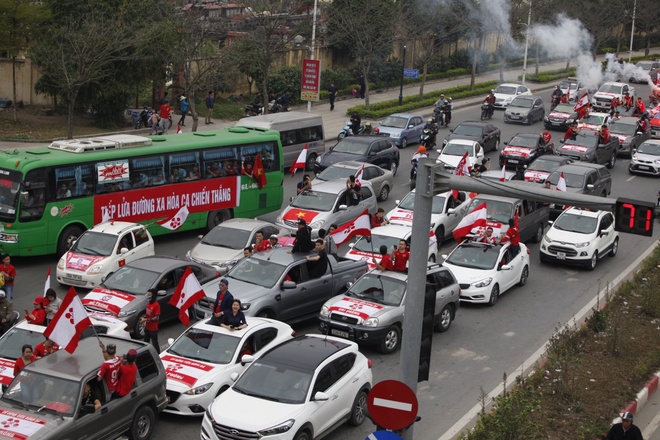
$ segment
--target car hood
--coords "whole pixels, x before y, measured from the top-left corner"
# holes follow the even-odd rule
[[[656,155],[646,154],[637,152],[634,156],[635,156],[636,161],[643,161],[652,163],[657,160],[660,160],[660,156]]]
[[[389,212],[386,217],[392,224],[396,224],[410,226],[412,225],[414,211],[412,210],[397,208],[395,208]]]
[[[52,432],[63,423],[58,416],[42,412],[38,413],[24,411],[6,408],[0,408],[0,424],[2,427],[0,434],[5,438],[10,438],[36,440],[48,437],[52,438]],[[72,420],[68,417],[63,420],[70,422]],[[52,405],[58,404],[53,402]],[[3,406],[7,405],[6,402]]]
[[[107,256],[94,256],[80,253],[72,252],[67,252],[65,258],[66,265],[66,269],[78,271],[85,272],[93,265],[102,262],[108,258]]]
[[[351,248],[342,256],[345,258],[355,261],[364,261],[367,263],[369,270],[376,268],[376,265],[374,264],[372,259],[377,256],[379,261],[381,257],[380,254],[376,255],[376,253],[368,252],[363,251]]]
[[[329,313],[345,316],[349,316],[358,319],[358,324],[360,324],[367,320],[367,319],[380,316],[387,312],[391,307],[376,303],[344,295],[339,295],[327,301],[325,305],[328,306]]]
[[[594,234],[585,234],[560,230],[554,227],[551,227],[546,234],[546,238],[547,237],[554,241],[561,242],[569,244],[573,244],[586,242],[594,240]]]
[[[296,419],[304,409],[304,404],[288,404],[262,399],[236,392],[232,387],[216,398],[210,408],[216,423],[240,430],[251,432],[255,432],[278,425],[289,419]],[[254,411],[247,411],[246,408],[258,409],[259,417],[255,417]]]
[[[611,137],[617,137],[615,138],[619,139],[620,143],[629,143],[632,141],[633,137],[634,136],[628,136],[624,134],[610,133],[611,135]]]
[[[101,287],[97,287],[86,295],[82,300],[83,305],[90,308],[107,312],[117,316],[121,310],[131,305],[130,309],[134,307],[132,303],[137,299],[137,297],[127,293],[115,290],[106,289]]]
[[[611,99],[614,98],[616,96],[620,96],[621,94],[606,92],[597,92],[593,95],[594,97],[607,98]]]
[[[514,94],[510,94],[494,93],[494,96],[496,100],[506,100],[510,102],[511,101],[518,95]]]
[[[509,226],[506,224],[491,220],[487,220],[485,226],[478,226],[471,229],[470,233],[474,235],[479,235],[483,233],[487,227],[493,227],[493,236],[498,237],[507,231]]]
[[[585,146],[571,144],[567,142],[562,145],[559,150],[560,152],[573,153],[578,153],[582,154],[586,153],[589,149],[589,147]]]
[[[472,136],[462,135],[451,133],[445,137],[445,141],[449,141],[455,139],[462,139],[474,141],[481,142],[482,139],[481,136]]]
[[[298,208],[289,206],[282,211],[282,221],[284,222],[288,221],[293,222],[297,222],[300,217],[304,218],[307,224],[310,225],[316,220],[327,217],[331,213],[324,211],[318,211],[303,209]]]
[[[502,153],[504,155],[516,156],[526,158],[530,156],[534,149],[524,148],[525,147],[507,145],[503,150]]]
[[[495,272],[495,269],[485,269],[487,270],[480,269],[470,268],[459,266],[446,262],[442,264],[451,270],[452,273],[455,277],[459,284],[471,284],[479,281],[485,278],[494,276]]]
[[[379,131],[379,133],[383,134],[387,134],[391,136],[392,134],[396,133],[400,133],[405,130],[407,129],[405,128],[401,128],[391,127],[379,125],[378,127]]]
[[[365,158],[361,155],[340,152],[330,151],[321,155],[321,160],[320,162],[322,166],[327,167],[336,163],[347,161],[363,161]]]
[[[235,299],[239,299],[244,303],[249,303],[255,300],[273,293],[274,289],[278,289],[278,287],[265,287],[255,284],[248,283],[234,278],[230,278],[230,291]],[[217,283],[213,282],[208,284],[203,287],[206,296],[212,305],[215,300],[217,292]],[[250,317],[256,308],[252,307],[248,310],[243,312]]]
[[[240,259],[243,258],[243,249],[238,250],[224,247],[216,246],[200,243],[199,243],[190,251],[190,257],[199,262],[203,262],[209,264],[217,264]]]
[[[569,118],[571,115],[571,114],[563,112],[555,111],[553,111],[549,113],[548,118],[552,118],[565,119]]]
[[[0,358],[0,383],[4,385],[9,385],[14,377],[13,373],[15,364],[15,360],[10,359],[6,358]]]
[[[509,115],[512,114],[525,115],[530,114],[531,110],[530,108],[518,107],[514,107],[508,106],[506,110],[505,109],[505,114]]]
[[[551,173],[543,171],[533,170],[529,170],[525,172],[525,180],[527,181],[540,182],[544,182]]]
[[[161,355],[161,360],[164,366],[167,378],[167,389],[173,391],[180,392],[184,392],[192,388],[214,381],[216,375],[226,369],[229,364],[224,365],[219,365],[190,359],[170,354],[166,352]]]
[[[452,167],[456,168],[461,160],[462,160],[462,156],[458,156],[445,154],[441,154],[438,159],[439,161]],[[472,156],[468,156],[469,166],[474,166],[475,162],[476,162],[476,158]]]

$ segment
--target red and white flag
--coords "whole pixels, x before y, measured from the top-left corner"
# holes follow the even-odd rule
[[[308,144],[305,144],[305,146],[294,163],[291,165],[290,170],[292,177],[294,177],[297,170],[297,169],[301,169],[304,171],[306,167],[307,159],[307,154]]]
[[[364,163],[355,175],[356,183],[360,185],[362,185],[362,181],[361,180],[363,175],[364,169]]]
[[[499,179],[500,182],[505,182],[506,178],[506,160],[503,164],[501,171],[501,175]]]
[[[454,230],[452,234],[456,241],[460,243],[465,236],[470,233],[473,228],[486,225],[487,219],[487,204],[484,202],[478,206],[463,218]]]
[[[589,99],[588,92],[585,92],[576,102],[575,106],[574,107],[574,111],[578,112],[581,109],[589,104]]]
[[[176,230],[180,228],[185,222],[189,214],[188,208],[185,204],[184,206],[180,208],[178,212],[170,219],[159,221],[156,223],[169,230]]]
[[[567,190],[566,183],[564,175],[564,173],[562,172],[558,181],[556,188],[556,190],[565,192]]]
[[[51,276],[51,271],[49,266],[48,270],[47,275],[44,286],[44,291],[43,296],[46,297],[47,292],[51,287],[51,282],[50,284]]]
[[[332,232],[331,235],[333,239],[338,246],[350,239],[352,237],[358,235],[367,236],[371,236],[371,225],[370,216],[368,210],[366,210],[351,222],[341,226]]]
[[[466,151],[463,156],[454,170],[453,174],[459,176],[470,176],[470,167],[468,163],[468,152]],[[459,199],[459,192],[456,190],[452,190],[452,195],[455,199]]]
[[[187,326],[189,325],[189,318],[187,310],[195,304],[199,300],[204,298],[205,294],[199,282],[189,267],[187,267],[172,297],[169,302],[169,304],[179,309],[179,318],[182,323]]]
[[[181,126],[182,125],[178,125],[177,127],[177,131],[176,133],[178,134],[182,134],[183,132]]]
[[[71,287],[64,298],[57,312],[45,330],[43,335],[65,349],[68,353],[72,354],[75,350],[82,334],[87,328],[92,326],[91,321],[75,289]]]

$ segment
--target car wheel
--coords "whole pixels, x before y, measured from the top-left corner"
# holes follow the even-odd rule
[[[435,254],[431,254],[431,256],[429,256],[428,261],[432,263],[435,263],[436,262],[436,258]]]
[[[389,168],[390,170],[393,174],[393,176],[397,176],[396,175],[398,168],[398,166],[396,162],[394,161],[390,163],[390,167]]]
[[[150,438],[153,432],[155,425],[155,421],[156,421],[153,409],[148,406],[141,406],[134,415],[129,434],[130,440],[146,440]]]
[[[500,146],[500,138],[497,138],[495,145],[494,151],[495,149],[495,151],[499,150]]]
[[[303,429],[299,431],[294,438],[294,440],[312,440],[311,434],[310,433],[308,429]]]
[[[525,265],[521,274],[521,276],[518,284],[519,286],[523,286],[526,284],[529,274],[529,269],[527,265]]]
[[[607,165],[607,168],[611,169],[614,168],[617,158],[617,156],[616,151],[613,151],[612,155]]]
[[[313,153],[311,154],[310,154],[307,160],[306,167],[306,171],[313,171],[314,169],[314,165],[316,161],[317,157],[317,154]]]
[[[141,318],[145,316],[145,312],[141,312],[143,313],[138,314],[133,330],[133,334],[132,336],[136,339],[140,339],[140,340],[144,339],[145,335],[145,324],[140,322]]]
[[[533,116],[531,115],[529,116],[528,116],[525,122],[528,125],[532,125],[533,121]]]
[[[401,149],[403,149],[407,148],[408,143],[407,138],[403,137],[405,138],[402,138],[401,143]]]
[[[588,269],[592,271],[596,268],[598,261],[598,251],[596,250],[593,255],[589,263]]]
[[[620,239],[616,238],[612,246],[611,250],[609,254],[610,257],[615,257],[618,251],[618,244],[619,240]]]
[[[436,244],[437,246],[438,251],[439,250],[444,240],[445,235],[445,231],[444,226],[440,225],[435,231],[435,235],[437,240]]]
[[[59,256],[61,256],[69,250],[74,243],[80,236],[83,232],[83,229],[79,226],[75,225],[71,225],[64,229],[59,238],[58,243],[57,251]]]
[[[272,311],[268,310],[262,310],[256,315],[261,318],[274,319],[276,318],[274,313]]]
[[[359,426],[363,423],[366,418],[367,408],[367,392],[364,390],[360,390],[356,396],[352,405],[350,418],[348,424],[352,426]]]
[[[381,189],[380,194],[379,192],[378,200],[382,202],[382,201],[386,201],[389,195],[389,187],[386,185],[384,185]]]
[[[450,327],[452,322],[453,315],[452,310],[450,305],[445,305],[438,316],[434,327],[437,332],[443,332],[447,331]]]
[[[387,331],[381,342],[379,349],[381,353],[386,354],[392,353],[398,348],[400,344],[401,335],[401,331],[396,325],[392,325]]]
[[[493,286],[488,304],[489,306],[493,306],[497,303],[498,299],[500,293],[498,283]]]
[[[206,227],[207,231],[210,231],[216,226],[231,218],[230,210],[217,210],[209,212],[207,219],[207,223]]]
[[[532,240],[535,243],[540,243],[543,237],[543,224],[539,225],[537,230]]]

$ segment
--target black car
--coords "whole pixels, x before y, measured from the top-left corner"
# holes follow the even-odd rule
[[[599,144],[599,136],[593,130],[583,129],[575,137],[575,139],[569,138],[570,139],[560,141],[563,145],[556,150],[558,154],[572,159],[577,162],[583,162],[606,165],[609,169],[613,168],[616,162],[619,145],[619,140],[616,136],[611,135],[608,144]]]
[[[610,135],[619,138],[618,154],[630,157],[632,156],[632,151],[636,149],[645,141],[650,138],[649,130],[642,132],[638,129],[638,121],[637,117],[622,117],[609,124]]]
[[[551,184],[554,189],[558,183],[560,178],[563,174],[566,186],[566,191],[568,192],[606,197],[611,194],[612,181],[612,177],[609,171],[602,165],[586,163],[572,163],[558,167],[547,179]],[[563,210],[565,206],[550,204],[550,219],[554,221]]]
[[[574,106],[572,104],[560,103],[546,116],[544,118],[544,124],[545,128],[566,131],[573,122],[577,120],[577,114],[574,110]]]
[[[538,183],[544,183],[550,174],[560,166],[573,162],[570,158],[562,156],[552,155],[545,155],[536,158],[525,170],[525,180]]]
[[[369,163],[377,165],[383,168],[391,170],[394,174],[399,166],[400,160],[399,150],[391,140],[389,136],[383,135],[360,135],[358,136],[352,136],[342,139],[336,146],[331,147],[329,151],[318,157],[314,165],[314,172],[318,174],[331,165],[339,162],[348,161],[355,161]]]
[[[506,147],[500,152],[499,162],[500,168],[506,163],[507,168],[515,168],[518,166],[527,166],[533,162],[536,158],[548,152],[541,144],[541,136],[536,133],[517,133],[510,141],[506,143]]]
[[[501,130],[489,122],[473,121],[467,121],[461,123],[454,128],[450,130],[451,134],[446,137],[443,142],[443,148],[449,140],[458,139],[465,139],[479,142],[485,152],[497,150],[500,144]]]

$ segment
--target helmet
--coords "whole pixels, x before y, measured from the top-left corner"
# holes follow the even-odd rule
[[[448,100],[444,100],[443,103],[444,104],[448,104],[449,103]]]
[[[433,118],[429,118],[427,121],[427,123],[433,123],[434,122]]]
[[[374,129],[374,133],[379,133],[380,131],[378,127],[375,127]]]
[[[444,94],[441,94],[440,97],[444,97]]]
[[[452,102],[452,97],[449,97],[448,100],[450,102]]]
[[[366,122],[365,126],[367,127],[371,127],[371,122]]]
[[[495,91],[496,90],[492,89],[491,88],[490,93],[495,93]]]

